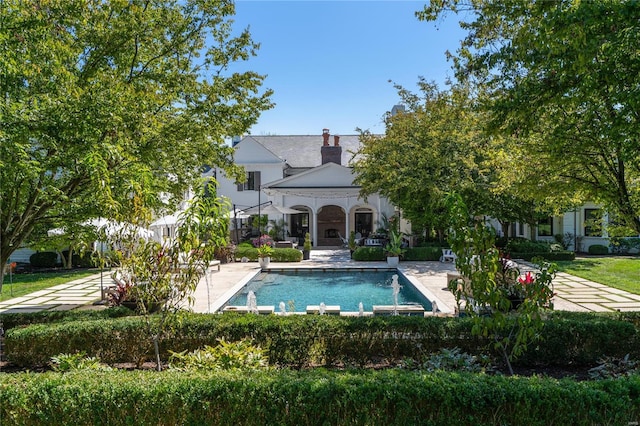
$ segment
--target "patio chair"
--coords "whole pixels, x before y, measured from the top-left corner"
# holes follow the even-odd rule
[[[342,243],[342,245],[344,248],[348,248],[349,247],[349,243],[347,239],[343,237],[342,236],[338,231],[338,235]]]
[[[457,257],[454,252],[450,249],[442,249],[442,254],[440,258],[440,262],[455,262],[455,261]]]

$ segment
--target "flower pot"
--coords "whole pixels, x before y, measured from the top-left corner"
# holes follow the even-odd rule
[[[387,262],[388,266],[393,267],[397,267],[399,264],[399,256],[391,256],[387,257]]]
[[[309,260],[310,258],[310,250],[304,250],[302,251],[303,255],[303,260]]]
[[[267,269],[270,263],[270,257],[260,257],[262,258],[258,258],[259,264],[262,269]]]

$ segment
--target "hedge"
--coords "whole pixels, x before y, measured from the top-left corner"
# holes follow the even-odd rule
[[[413,261],[438,261],[442,254],[442,247],[424,246],[426,247],[413,247],[406,249],[406,253],[402,256],[402,260]]]
[[[382,261],[386,260],[386,257],[384,251],[381,247],[359,247],[352,253],[352,259],[358,261]]]
[[[411,425],[423,424],[442,425],[465,425],[634,424],[640,416],[640,377],[635,376],[612,380],[585,382],[534,377],[510,377],[463,373],[423,373],[392,369],[383,371],[292,371],[193,373],[134,371],[54,373],[33,374],[25,373],[0,375],[0,419],[8,424],[23,425],[99,424],[120,425],[266,425],[368,424]]]
[[[301,262],[303,256],[301,250],[290,248],[274,248],[274,254],[270,258],[272,262]],[[257,248],[244,246],[239,246],[236,250],[235,255],[236,259],[240,259],[244,257],[251,261],[257,261],[258,257]]]
[[[595,244],[588,247],[588,253],[594,255],[604,255],[609,254],[609,249],[607,246],[603,245]]]
[[[0,323],[5,331],[15,327],[24,326],[32,324],[47,324],[61,322],[100,319],[115,318],[136,315],[132,310],[124,307],[112,307],[112,308],[100,310],[84,310],[52,311],[52,310],[27,313],[18,313],[4,312],[0,313]]]
[[[266,350],[271,364],[298,368],[310,365],[338,366],[343,365],[363,366],[383,359],[393,364],[408,358],[420,361],[443,348],[459,348],[464,352],[475,354],[484,352],[490,341],[472,335],[473,320],[469,318],[417,317],[367,317],[248,315],[226,313],[222,315],[190,314],[184,317],[179,328],[161,341],[161,358],[168,359],[169,350],[179,352],[216,344],[216,339],[223,338],[228,341],[237,341],[247,337]],[[145,319],[137,316],[111,319],[40,324],[7,330],[5,341],[6,358],[16,365],[30,368],[45,365],[53,355],[83,351],[108,363],[133,362],[139,364],[152,359],[152,344],[144,329]],[[634,359],[640,358],[640,341],[636,327],[638,320],[623,321],[604,315],[559,315],[551,313],[541,333],[543,340],[537,342],[514,364],[525,365],[558,365],[595,366],[603,356],[623,357],[628,353]]]
[[[556,252],[530,252],[526,253],[518,252],[511,252],[509,256],[513,259],[522,259],[530,262],[533,258],[539,257],[551,261],[570,261],[575,260],[575,252],[571,251],[558,251]]]

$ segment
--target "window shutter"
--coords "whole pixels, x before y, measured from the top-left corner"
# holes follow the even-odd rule
[[[260,190],[261,180],[261,173],[260,171],[256,171],[255,173],[254,171],[254,190],[258,191]]]
[[[240,192],[244,190],[244,184],[242,183],[237,183],[237,191]]]

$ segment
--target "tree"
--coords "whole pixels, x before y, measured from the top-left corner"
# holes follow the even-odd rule
[[[200,166],[207,165],[222,167],[229,176],[242,177],[232,161],[232,148],[225,144],[225,137],[245,132],[257,119],[261,111],[270,108],[270,91],[260,90],[264,77],[252,72],[230,72],[230,64],[253,57],[258,47],[251,39],[247,29],[233,36],[231,18],[235,6],[228,0],[145,1],[139,0],[105,2],[97,0],[8,0],[3,2],[0,29],[0,176],[0,262],[4,265],[12,252],[22,244],[38,223],[51,220],[61,227],[67,217],[76,222],[99,216],[123,221],[134,208],[133,202],[149,208],[163,206],[166,199],[175,204],[200,175]]]
[[[226,199],[218,198],[213,190],[216,182],[211,182],[189,201],[189,206],[181,215],[181,225],[176,237],[162,243],[151,240],[142,240],[136,236],[136,229],[125,229],[121,232],[110,237],[110,242],[122,248],[122,255],[119,272],[121,281],[116,304],[128,299],[136,302],[137,310],[144,316],[147,333],[152,341],[158,370],[162,369],[159,350],[159,343],[166,333],[174,327],[186,309],[192,305],[194,292],[201,279],[205,275],[217,248],[227,246],[229,239],[228,227],[229,222],[228,213],[230,205]],[[160,311],[157,315],[152,315],[155,307]]]
[[[500,181],[501,174],[508,173],[508,165],[501,161],[505,147],[501,139],[486,134],[484,129],[485,113],[477,107],[477,101],[466,87],[458,85],[446,91],[439,90],[436,85],[420,79],[421,95],[415,95],[399,87],[399,93],[407,107],[407,112],[386,117],[386,133],[381,136],[362,131],[361,138],[362,145],[352,164],[356,173],[355,181],[362,186],[363,195],[379,192],[403,210],[404,217],[410,220],[414,228],[424,227],[437,230],[440,238],[444,240],[444,232],[451,225],[446,202],[447,194],[454,191],[461,194],[473,215],[488,215],[505,222],[527,219],[535,207],[524,193],[519,193],[517,189]]]
[[[469,19],[460,24],[470,32],[453,56],[457,79],[480,88],[490,95],[483,99],[491,117],[492,128],[499,134],[509,137],[521,154],[513,169],[519,184],[538,199],[555,200],[561,203],[589,199],[600,203],[636,234],[640,233],[640,100],[637,93],[640,86],[640,64],[637,47],[640,42],[640,9],[635,1],[532,1],[505,2],[500,0],[442,0],[432,2],[416,15],[422,20],[435,20],[450,12],[465,13]]]

